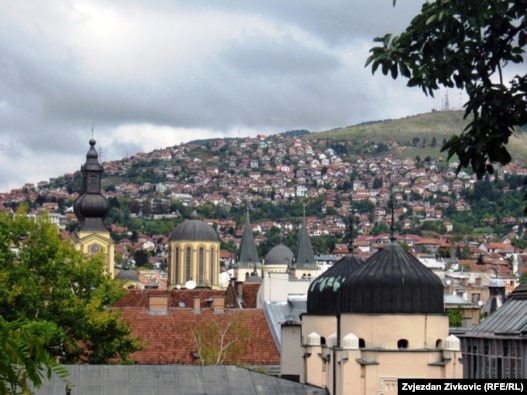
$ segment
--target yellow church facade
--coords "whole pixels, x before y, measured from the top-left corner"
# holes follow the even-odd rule
[[[199,219],[197,213],[193,212],[190,218],[178,225],[170,235],[169,239],[168,258],[168,284],[169,288],[180,287],[193,287],[197,286],[212,287],[219,287],[220,261],[220,240],[218,235],[212,227]]]

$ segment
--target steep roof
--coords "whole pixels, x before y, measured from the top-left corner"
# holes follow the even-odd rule
[[[252,267],[252,266],[260,263],[258,254],[252,231],[251,227],[248,213],[247,212],[245,227],[242,235],[239,249],[237,257],[237,264],[241,266],[247,266]]]
[[[310,237],[304,219],[304,223],[300,231],[299,236],[298,242],[295,254],[295,267],[302,268],[308,268],[317,267]]]

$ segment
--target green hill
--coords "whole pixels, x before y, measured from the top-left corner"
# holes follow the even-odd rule
[[[390,152],[402,157],[429,156],[434,158],[441,157],[446,158],[446,153],[441,152],[441,145],[454,134],[460,135],[470,121],[463,119],[464,111],[435,111],[402,118],[368,122],[334,129],[326,131],[314,132],[302,138],[312,141],[324,140],[329,144],[344,144],[351,147],[350,152],[357,154],[366,154],[374,155],[380,153],[371,146],[382,144],[388,146]],[[511,138],[508,147],[514,161],[523,165],[527,164],[527,133],[521,132]]]

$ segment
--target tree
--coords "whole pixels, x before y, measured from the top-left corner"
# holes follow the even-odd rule
[[[60,336],[53,337],[52,342],[46,345],[48,352],[61,363],[83,362],[97,364],[117,361],[128,362],[130,354],[142,348],[136,338],[131,337],[131,330],[128,324],[120,319],[118,312],[106,309],[126,293],[119,281],[113,280],[105,273],[104,256],[90,257],[74,249],[71,243],[62,240],[56,226],[47,219],[42,217],[36,219],[26,216],[24,210],[19,210],[15,216],[0,213],[0,315],[7,323],[25,319],[31,323],[52,323],[61,330]]]
[[[207,320],[200,320],[198,324],[191,331],[199,358],[198,363],[202,365],[220,365],[227,361],[232,363],[234,358],[246,349],[250,333],[248,330],[243,327],[243,323],[246,318],[243,314],[238,314],[231,311],[220,315],[216,315],[213,319]]]
[[[68,373],[66,369],[60,366],[48,349],[53,340],[61,336],[61,330],[54,323],[43,321],[37,322],[21,319],[9,323],[0,316],[0,394],[30,394],[30,386],[37,388],[41,386],[44,372],[49,380],[53,372],[63,379],[67,385],[66,377]]]
[[[527,74],[517,74],[505,80],[504,72],[505,66],[523,63],[523,55],[527,42],[527,0],[499,0],[459,1],[439,0],[423,4],[420,14],[416,15],[404,32],[397,36],[390,34],[374,39],[380,45],[372,48],[366,66],[371,65],[373,74],[380,67],[384,75],[390,74],[395,79],[400,75],[408,79],[407,86],[419,86],[426,95],[432,96],[440,87],[464,89],[469,97],[464,106],[465,117],[470,122],[462,133],[451,137],[442,147],[442,151],[448,151],[448,157],[457,156],[460,162],[457,170],[471,166],[478,177],[482,178],[485,173],[493,173],[493,163],[507,164],[512,160],[506,148],[510,137],[516,128],[527,123]]]

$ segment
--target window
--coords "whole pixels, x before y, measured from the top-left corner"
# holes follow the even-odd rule
[[[188,281],[192,279],[191,272],[191,258],[192,252],[190,247],[187,247],[186,249],[185,260],[185,281]]]
[[[406,339],[399,339],[397,343],[397,348],[400,349],[407,349],[408,347],[408,340]]]
[[[362,338],[359,338],[359,348],[362,349],[366,347],[365,342],[366,341]]]
[[[181,268],[180,255],[180,251],[179,247],[176,247],[175,252],[175,282],[176,284],[180,284],[181,282],[181,274],[180,272]]]
[[[204,261],[205,257],[204,256],[205,254],[203,246],[199,248],[198,259],[198,283],[201,284],[204,282]]]
[[[216,284],[216,278],[217,274],[216,273],[215,256],[215,252],[214,248],[211,248],[210,251],[210,272],[209,270],[210,276],[210,283],[211,285]]]

